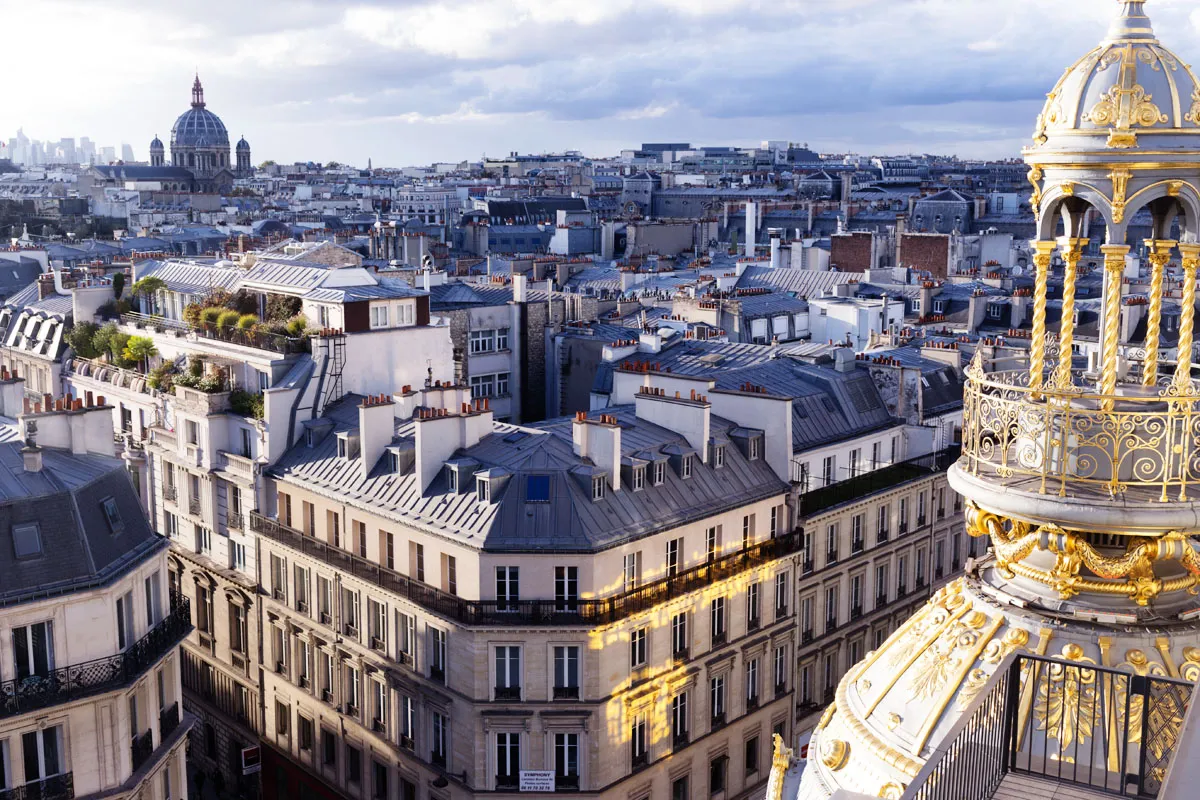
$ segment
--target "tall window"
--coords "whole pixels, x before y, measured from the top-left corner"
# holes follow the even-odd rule
[[[554,664],[554,699],[579,699],[579,646],[555,646],[553,650]]]
[[[747,628],[754,629],[760,625],[761,620],[760,611],[760,584],[756,582],[751,584],[747,588]]]
[[[645,714],[636,714],[631,721],[630,731],[631,753],[633,765],[638,766],[646,764],[647,760],[647,722]]]
[[[343,625],[343,634],[356,638],[359,636],[361,628],[360,611],[360,597],[358,592],[348,589],[344,589],[342,603]]]
[[[690,641],[688,631],[688,619],[687,612],[681,612],[672,616],[671,624],[672,650],[673,656],[677,658],[686,658],[690,648]]]
[[[197,585],[196,591],[197,601],[197,630],[211,636],[213,632],[213,604],[212,591],[209,587],[202,585]]]
[[[371,647],[381,651],[386,650],[387,642],[387,605],[368,598],[368,632]]]
[[[446,658],[446,632],[435,628],[429,628],[430,636],[430,650],[428,656],[431,678],[444,681]]]
[[[635,629],[631,632],[630,645],[630,662],[631,668],[638,668],[646,665],[648,656],[648,629],[645,627]]]
[[[55,669],[52,622],[46,621],[12,629],[12,638],[14,658],[15,676],[19,682],[32,676],[46,677]]]
[[[62,744],[62,726],[55,726],[36,731],[30,731],[22,735],[22,754],[25,782],[29,784],[63,773]]]
[[[425,567],[424,548],[423,544],[418,543],[414,543],[414,555],[413,576],[417,581],[425,582]]]
[[[577,788],[579,776],[579,733],[556,733],[554,741],[555,751],[555,764],[556,786],[566,788]]]
[[[431,760],[434,764],[445,767],[447,763],[448,725],[447,717],[435,711],[431,713]]]
[[[496,699],[513,700],[520,700],[521,671],[520,646],[495,646]]]
[[[294,576],[293,591],[296,610],[306,614],[309,612],[310,604],[310,572],[308,568],[297,565],[294,568]]]
[[[673,697],[671,703],[671,717],[673,741],[676,746],[686,743],[689,738],[688,696],[687,692],[683,691]]]
[[[776,619],[780,618],[787,615],[789,604],[789,598],[788,577],[787,573],[778,573],[775,579],[775,603]]]
[[[746,549],[753,543],[754,535],[754,515],[750,514],[743,517],[742,536],[742,549]]]
[[[668,541],[666,547],[666,576],[672,577],[678,573],[680,564],[680,556],[682,549],[682,538],[677,538]]]
[[[726,703],[725,705],[726,676],[723,674],[714,676],[710,680],[710,708],[713,725],[719,725],[725,722]]]
[[[516,732],[497,732],[496,737],[496,781],[497,787],[511,788],[518,785],[520,769],[520,734]]]
[[[787,672],[788,666],[786,656],[786,649],[783,645],[775,649],[774,654],[774,679],[777,695],[786,691],[787,683]]]
[[[759,702],[759,662],[757,658],[747,660],[745,668],[746,688],[747,707],[752,708],[757,706]]]
[[[230,647],[232,651],[244,655],[248,653],[248,627],[246,609],[238,603],[229,602],[230,634]],[[278,660],[283,661],[283,654],[278,654]]]
[[[641,583],[642,567],[642,555],[640,550],[635,552],[626,554],[624,558],[623,579],[625,591],[630,591],[638,587]]]
[[[725,643],[726,637],[726,598],[722,597],[718,597],[711,600],[710,611],[711,639],[714,647]]]
[[[118,643],[119,648],[123,650],[132,645],[134,641],[133,596],[132,592],[128,592],[116,600],[116,608]]]
[[[713,526],[706,529],[706,560],[711,563],[719,557],[721,543],[720,540],[721,526]]]
[[[556,566],[555,571],[555,583],[556,611],[575,611],[578,607],[578,568],[574,566]]]
[[[500,566],[496,568],[496,587],[497,611],[516,611],[518,607],[519,595],[519,568],[515,566],[510,567]]]

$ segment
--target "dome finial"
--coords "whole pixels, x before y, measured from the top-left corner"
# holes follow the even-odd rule
[[[1144,8],[1146,0],[1118,0],[1121,6],[1120,13],[1110,27],[1106,38],[1111,41],[1148,40],[1154,40],[1155,38],[1150,19],[1146,16]]]
[[[203,108],[205,105],[203,94],[203,89],[197,71],[192,90],[192,108]]]

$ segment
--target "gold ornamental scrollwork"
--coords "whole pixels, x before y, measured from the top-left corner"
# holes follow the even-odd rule
[[[1120,224],[1124,221],[1127,202],[1128,185],[1133,173],[1129,170],[1122,168],[1114,170],[1108,174],[1113,186],[1113,194],[1111,202],[1113,223]]]
[[[1083,742],[1092,737],[1095,721],[1103,724],[1104,716],[1098,712],[1097,672],[1086,665],[1095,666],[1095,661],[1087,656],[1078,644],[1072,643],[1064,646],[1061,658],[1071,664],[1054,661],[1045,666],[1035,696],[1034,713],[1038,730],[1044,731],[1047,739],[1057,741],[1061,760],[1068,760],[1066,752],[1074,741]]]
[[[844,767],[849,757],[849,743],[839,739],[823,739],[820,746],[820,758],[822,763],[832,771],[837,771]]]

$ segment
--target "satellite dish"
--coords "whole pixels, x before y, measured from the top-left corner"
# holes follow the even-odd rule
[[[1024,268],[1018,265],[1012,268],[1011,273],[1013,277],[1021,277],[1024,273]]]

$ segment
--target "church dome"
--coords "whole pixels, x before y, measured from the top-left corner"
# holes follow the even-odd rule
[[[229,148],[229,137],[225,126],[219,117],[206,108],[203,97],[203,89],[197,76],[193,86],[193,94],[192,107],[177,119],[171,131],[171,145],[173,150],[179,148]]]
[[[1097,145],[1087,134],[1105,138],[1101,146],[1124,149],[1136,146],[1139,134],[1154,134],[1154,147],[1188,146],[1187,141],[1171,141],[1172,134],[1200,130],[1200,83],[1187,64],[1158,41],[1144,9],[1145,0],[1122,0],[1123,8],[1102,42],[1068,69],[1049,95],[1033,136],[1038,145],[1053,145],[1053,149],[1089,149]]]
[[[238,142],[235,149],[239,152],[249,152],[250,148],[249,144],[243,136]]]
[[[164,149],[164,145],[162,141],[156,135],[150,144],[150,150],[161,151]]]

